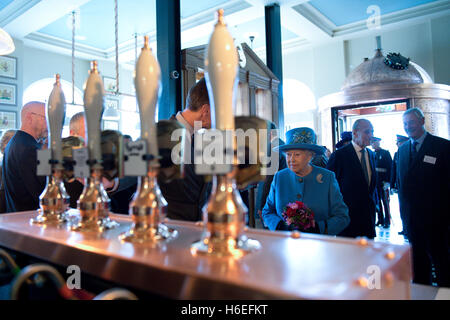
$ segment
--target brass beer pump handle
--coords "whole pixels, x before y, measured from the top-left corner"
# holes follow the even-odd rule
[[[137,191],[130,205],[130,213],[133,218],[133,225],[129,230],[118,237],[123,241],[138,243],[151,243],[156,244],[161,241],[168,240],[177,236],[177,231],[166,227],[164,224],[160,223],[163,213],[163,209],[167,204],[161,193],[157,181],[157,177],[159,170],[159,155],[157,129],[155,121],[156,106],[160,93],[160,81],[161,73],[159,63],[151,51],[148,41],[148,36],[146,36],[144,42],[144,46],[136,63],[135,78],[136,95],[138,102],[140,114],[141,132],[141,138],[147,146],[147,153],[144,158],[147,164],[147,170],[146,174],[139,177]]]
[[[103,169],[102,163],[101,140],[101,130],[100,126],[104,105],[104,86],[98,68],[97,61],[93,61],[91,70],[85,86],[84,97],[84,101],[86,128],[86,134],[89,156],[90,176],[85,180],[85,184],[83,192],[79,198],[77,207],[80,211],[80,219],[79,223],[73,226],[71,230],[80,231],[87,231],[102,232],[107,229],[111,229],[117,227],[118,223],[109,218],[109,199],[106,192],[103,187],[101,180]]]
[[[91,169],[102,169],[101,137],[100,133],[101,131],[100,124],[104,106],[104,87],[98,68],[97,61],[93,61],[91,67],[90,74],[87,80],[84,93],[84,103],[86,127],[86,135],[89,153],[89,158],[91,165]]]
[[[144,46],[136,63],[135,79],[134,79],[139,110],[141,127],[141,139],[146,141],[149,158],[149,167],[159,167],[159,153],[157,139],[157,130],[155,122],[156,105],[160,95],[160,86],[161,72],[159,64],[157,60],[150,49],[148,36],[144,36]]]
[[[236,188],[235,177],[237,170],[237,166],[233,166],[231,172],[213,177],[213,186],[211,195],[203,212],[204,234],[203,239],[190,245],[192,255],[201,254],[212,255],[218,257],[232,257],[237,259],[250,252],[259,249],[260,245],[258,241],[247,239],[243,234],[245,226],[245,215],[247,210]],[[223,19],[223,10],[218,11],[218,21],[210,38],[205,62],[206,70],[205,76],[210,99],[212,128],[222,131],[235,131],[235,122],[233,114],[234,93],[237,88],[238,62],[237,51],[232,37],[227,29]],[[233,138],[232,148],[236,152],[236,142]]]
[[[63,125],[65,116],[65,97],[61,87],[60,79],[60,75],[56,73],[56,80],[49,98],[46,113],[47,124],[49,129],[49,147],[52,153],[53,167],[54,169],[63,170],[62,157],[62,137],[61,139]]]
[[[69,198],[62,182],[62,177],[64,168],[62,158],[62,138],[61,138],[63,123],[65,116],[65,99],[60,82],[60,75],[57,73],[55,83],[49,97],[46,112],[46,119],[49,130],[49,142],[50,160],[52,172],[47,178],[47,184],[40,196],[40,205],[39,214],[35,218],[31,219],[31,223],[42,225],[51,224],[61,224],[67,222],[67,217],[66,213],[68,206]]]

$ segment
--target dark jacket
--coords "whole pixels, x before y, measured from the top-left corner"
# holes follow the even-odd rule
[[[397,181],[399,190],[399,197],[403,207],[409,218],[410,222],[424,230],[430,231],[434,227],[444,227],[443,222],[448,223],[450,208],[450,143],[448,140],[434,136],[428,133],[415,159],[411,163],[411,143],[407,142],[400,147],[398,153]]]
[[[350,225],[338,235],[349,237],[365,236],[372,239],[376,236],[375,227],[376,190],[377,178],[375,167],[375,158],[373,152],[366,148],[368,153],[370,166],[372,174],[369,187],[364,176],[362,167],[352,143],[351,143],[336,151],[331,155],[326,168],[335,173],[345,204],[349,207]]]
[[[0,213],[5,213],[6,211],[6,205],[5,192],[4,185],[2,179],[2,166],[0,166]]]
[[[70,203],[69,207],[77,209],[77,202],[83,191],[84,187],[83,183],[74,178],[72,178],[72,179],[68,181],[64,181],[64,183],[65,189],[70,198]]]
[[[110,200],[110,211],[114,213],[129,214],[129,205],[137,188],[137,177],[124,177],[119,179],[119,185],[117,189],[113,192],[109,192],[107,193]],[[64,181],[64,185],[67,192],[70,197],[70,208],[77,208],[77,202],[83,191],[84,185],[76,179],[72,179],[69,181]]]
[[[206,202],[210,192],[211,183],[206,183],[203,176],[200,176],[195,173],[195,167],[193,159],[194,151],[194,140],[192,136],[191,151],[191,164],[184,164],[184,178],[173,180],[170,183],[158,182],[161,191],[168,204],[167,213],[167,217],[171,219],[194,221],[202,220],[202,209]],[[175,116],[172,116],[170,120],[176,120]]]
[[[414,281],[421,283],[421,281],[416,281],[419,277],[423,280],[427,275],[423,276],[419,273],[423,270],[420,266],[423,262],[419,256],[430,257],[434,265],[439,286],[450,286],[449,238],[450,194],[450,141],[427,133],[425,138],[419,150],[415,159],[411,160],[411,142],[404,143],[399,149],[398,154],[397,181],[400,204],[406,218],[406,230],[412,246],[414,272],[415,276]],[[424,250],[427,254],[421,254]]]
[[[45,187],[46,177],[39,177],[36,175],[37,165],[37,151],[40,147],[36,140],[29,134],[23,131],[18,130],[6,147],[3,162],[2,178],[5,188],[6,208],[7,212],[13,212],[39,209],[39,197]]]
[[[391,189],[398,189],[397,182],[397,176],[398,158],[398,150],[394,155],[391,168],[390,185]]]
[[[110,200],[110,209],[112,213],[129,214],[129,205],[132,200],[134,195],[137,191],[137,177],[124,177],[119,179],[119,185],[117,190],[113,192],[108,193]]]
[[[388,150],[383,149],[379,148],[381,149],[375,151],[375,160],[376,168],[378,179],[378,186],[382,186],[383,182],[390,182],[391,174],[392,162],[392,158]]]

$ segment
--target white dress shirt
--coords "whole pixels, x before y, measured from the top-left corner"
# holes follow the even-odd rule
[[[369,159],[368,150],[366,147],[365,157],[366,165],[368,173],[369,181],[369,186],[371,182],[371,177],[372,175],[370,163]],[[352,140],[352,144],[355,150],[358,157],[358,159],[360,162],[361,164],[361,150],[363,149]]]
[[[188,164],[192,163],[191,162],[191,146],[192,138],[191,138],[194,133],[194,128],[186,121],[181,112],[180,110],[176,115],[176,117],[177,121],[181,123],[185,128],[186,129],[185,133],[184,146],[183,163]]]

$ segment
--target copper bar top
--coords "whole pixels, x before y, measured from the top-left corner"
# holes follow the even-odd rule
[[[169,298],[180,299],[410,299],[411,266],[409,245],[395,245],[377,242],[302,233],[298,239],[292,237],[290,232],[275,232],[264,230],[249,229],[246,233],[248,237],[260,241],[262,248],[239,259],[214,257],[190,254],[190,245],[200,239],[203,231],[202,226],[191,222],[168,220],[167,225],[178,230],[178,237],[168,242],[156,245],[135,244],[119,241],[118,236],[129,229],[132,219],[128,216],[111,214],[111,218],[120,223],[119,227],[100,234],[69,231],[68,227],[42,226],[31,224],[29,220],[37,215],[36,211],[0,214],[0,246],[21,252],[52,263],[64,266],[78,265],[83,272],[123,286],[129,286]],[[70,215],[77,215],[78,211],[72,209]]]

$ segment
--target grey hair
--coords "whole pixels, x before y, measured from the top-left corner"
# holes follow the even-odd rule
[[[418,119],[423,120],[425,118],[423,113],[422,110],[416,107],[406,110],[403,114],[403,116],[413,113]]]
[[[363,122],[367,122],[370,123],[370,121],[366,119],[359,119],[355,121],[352,128],[353,133],[354,131],[358,131],[360,129],[361,125]]]
[[[70,130],[77,133],[77,135],[80,129],[80,125],[79,122],[81,121],[85,121],[85,119],[84,112],[79,112],[77,113],[71,117],[69,127]]]

